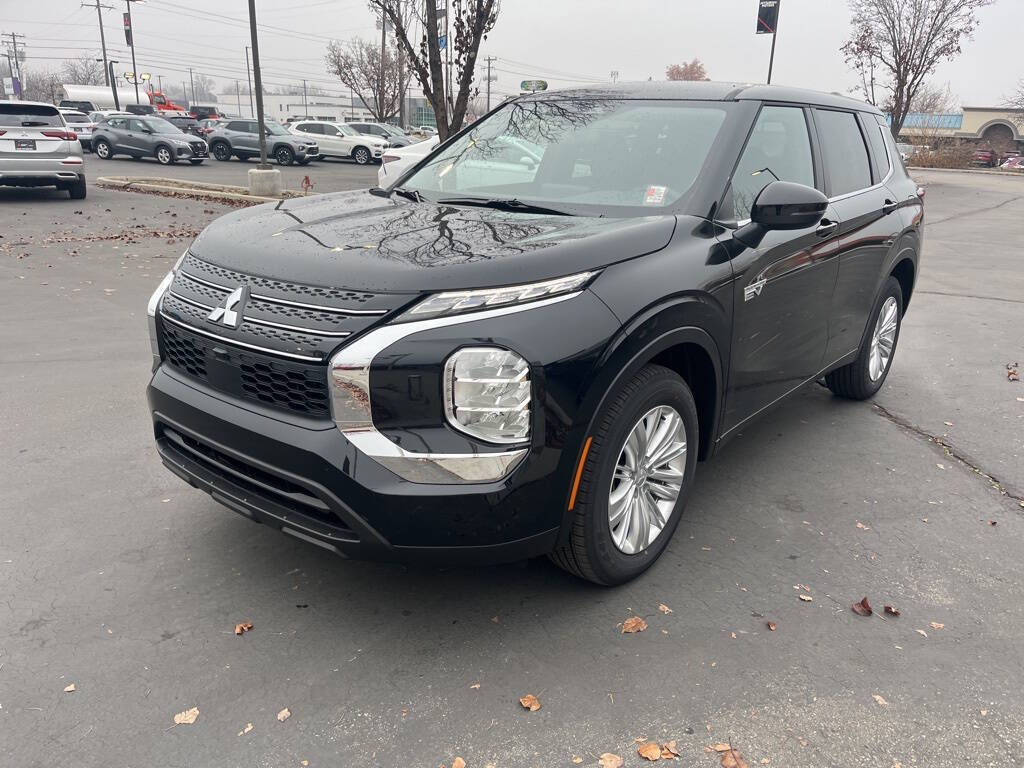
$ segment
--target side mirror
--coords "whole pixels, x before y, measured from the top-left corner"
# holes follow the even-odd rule
[[[774,181],[761,190],[751,207],[751,222],[734,232],[734,237],[745,245],[754,248],[758,247],[768,231],[775,230],[793,230],[804,229],[815,225],[821,220],[828,206],[828,199],[820,191],[798,183],[779,181]]]

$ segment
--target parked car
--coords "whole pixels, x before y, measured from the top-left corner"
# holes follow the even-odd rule
[[[1011,170],[1020,171],[1024,170],[1024,156],[1017,155],[1007,159],[1007,160],[1000,165],[1000,168],[1006,170]]]
[[[85,114],[77,110],[63,109],[59,110],[64,119],[66,124],[76,135],[83,149],[87,151],[91,149],[92,135],[95,125],[91,119]]]
[[[216,119],[222,116],[218,107],[212,104],[190,104],[188,110],[188,114],[198,120],[211,118]]]
[[[427,125],[423,125],[416,127],[416,131],[422,134],[430,136],[431,135],[436,135],[437,131],[436,127]]]
[[[380,160],[389,142],[375,136],[359,134],[352,126],[345,124],[311,120],[289,123],[287,130],[295,135],[309,138],[317,142],[321,157],[349,158],[362,166],[373,160]]]
[[[126,104],[124,107],[124,111],[134,115],[147,116],[154,115],[158,110],[153,104]]]
[[[998,155],[994,149],[979,149],[974,151],[970,165],[980,167],[995,167],[998,163]]]
[[[197,123],[200,131],[205,138],[209,135],[217,124],[224,120],[224,118],[217,117],[219,118],[203,118],[198,120]]]
[[[111,116],[97,125],[93,135],[93,149],[99,159],[108,160],[117,155],[128,155],[136,158],[153,157],[162,165],[172,164],[179,160],[187,160],[194,165],[199,165],[210,155],[205,140],[184,133],[162,117]]]
[[[380,123],[368,122],[361,122],[349,121],[348,123],[353,129],[359,133],[370,136],[375,136],[386,141],[389,146],[400,147],[407,146],[414,143],[414,139],[405,134],[405,132],[395,126]]]
[[[132,116],[130,113],[119,110],[95,110],[88,113],[88,117],[92,123],[97,124],[107,117],[116,116],[124,116],[128,117]]]
[[[260,155],[259,143],[258,120],[239,119],[220,122],[214,126],[208,137],[210,148],[215,158],[221,161],[228,161],[233,155],[243,161]],[[319,148],[315,142],[294,135],[278,123],[266,121],[265,126],[267,151],[268,157],[273,157],[281,165],[290,165],[296,162],[303,166],[319,156]]]
[[[418,142],[406,147],[389,149],[383,154],[378,172],[378,183],[381,188],[390,186],[410,167],[425,157],[439,145],[439,138],[435,136],[434,138]]]
[[[1018,157],[1022,154],[1016,150],[1003,150],[999,155],[999,164],[1001,165],[1013,158]]]
[[[193,135],[201,138],[205,138],[205,133],[202,131],[198,121],[194,118],[190,116],[161,116],[168,122],[180,130],[184,133]]]
[[[0,104],[0,186],[55,186],[59,189],[68,191],[71,199],[84,199],[87,194],[82,147],[77,134],[68,128],[62,115],[54,105],[40,102],[2,100]]]
[[[773,86],[696,82],[612,85],[515,97],[436,150],[395,187],[293,199],[237,210],[210,224],[160,284],[147,305],[154,366],[148,396],[158,451],[168,469],[233,510],[311,544],[351,557],[489,563],[547,553],[561,567],[600,584],[621,584],[648,569],[669,543],[694,485],[695,467],[782,398],[822,379],[839,398],[870,399],[887,379],[916,277],[924,201],[900,162],[884,116],[874,105],[836,95]],[[510,183],[508,147],[537,147],[540,160]]]

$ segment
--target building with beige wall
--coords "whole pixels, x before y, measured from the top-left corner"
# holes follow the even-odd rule
[[[989,107],[963,107],[961,113],[949,114],[934,114],[916,113],[908,115],[900,134],[900,139],[912,144],[929,144],[938,139],[955,139],[963,143],[975,143],[985,147],[1024,149],[1024,109]]]

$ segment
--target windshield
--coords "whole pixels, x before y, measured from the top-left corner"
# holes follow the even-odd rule
[[[334,124],[340,133],[347,136],[357,136],[359,135],[358,131],[357,131],[350,126],[346,124]]]
[[[383,127],[386,132],[393,136],[404,136],[405,132],[401,130],[396,127],[389,124],[382,124],[381,127]]]
[[[175,134],[183,132],[172,123],[162,120],[155,119],[144,121],[145,125],[151,128],[155,133],[162,134]]]
[[[677,204],[691,189],[711,151],[730,106],[720,102],[677,101],[588,98],[560,99],[553,97],[512,102],[481,121],[432,158],[402,185],[433,201],[464,197],[509,199],[540,204],[566,204],[571,208],[587,208],[611,215],[645,215]]]
[[[267,134],[272,135],[288,135],[288,131],[284,127],[279,124],[273,123],[265,123],[265,129]]]

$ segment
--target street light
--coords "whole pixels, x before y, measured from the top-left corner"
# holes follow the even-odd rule
[[[114,65],[120,61],[111,59],[108,61],[109,73],[109,79],[112,91],[115,108],[120,111],[119,99],[117,91],[117,85],[114,73]],[[105,60],[98,58],[94,60],[98,62],[102,62]]]

